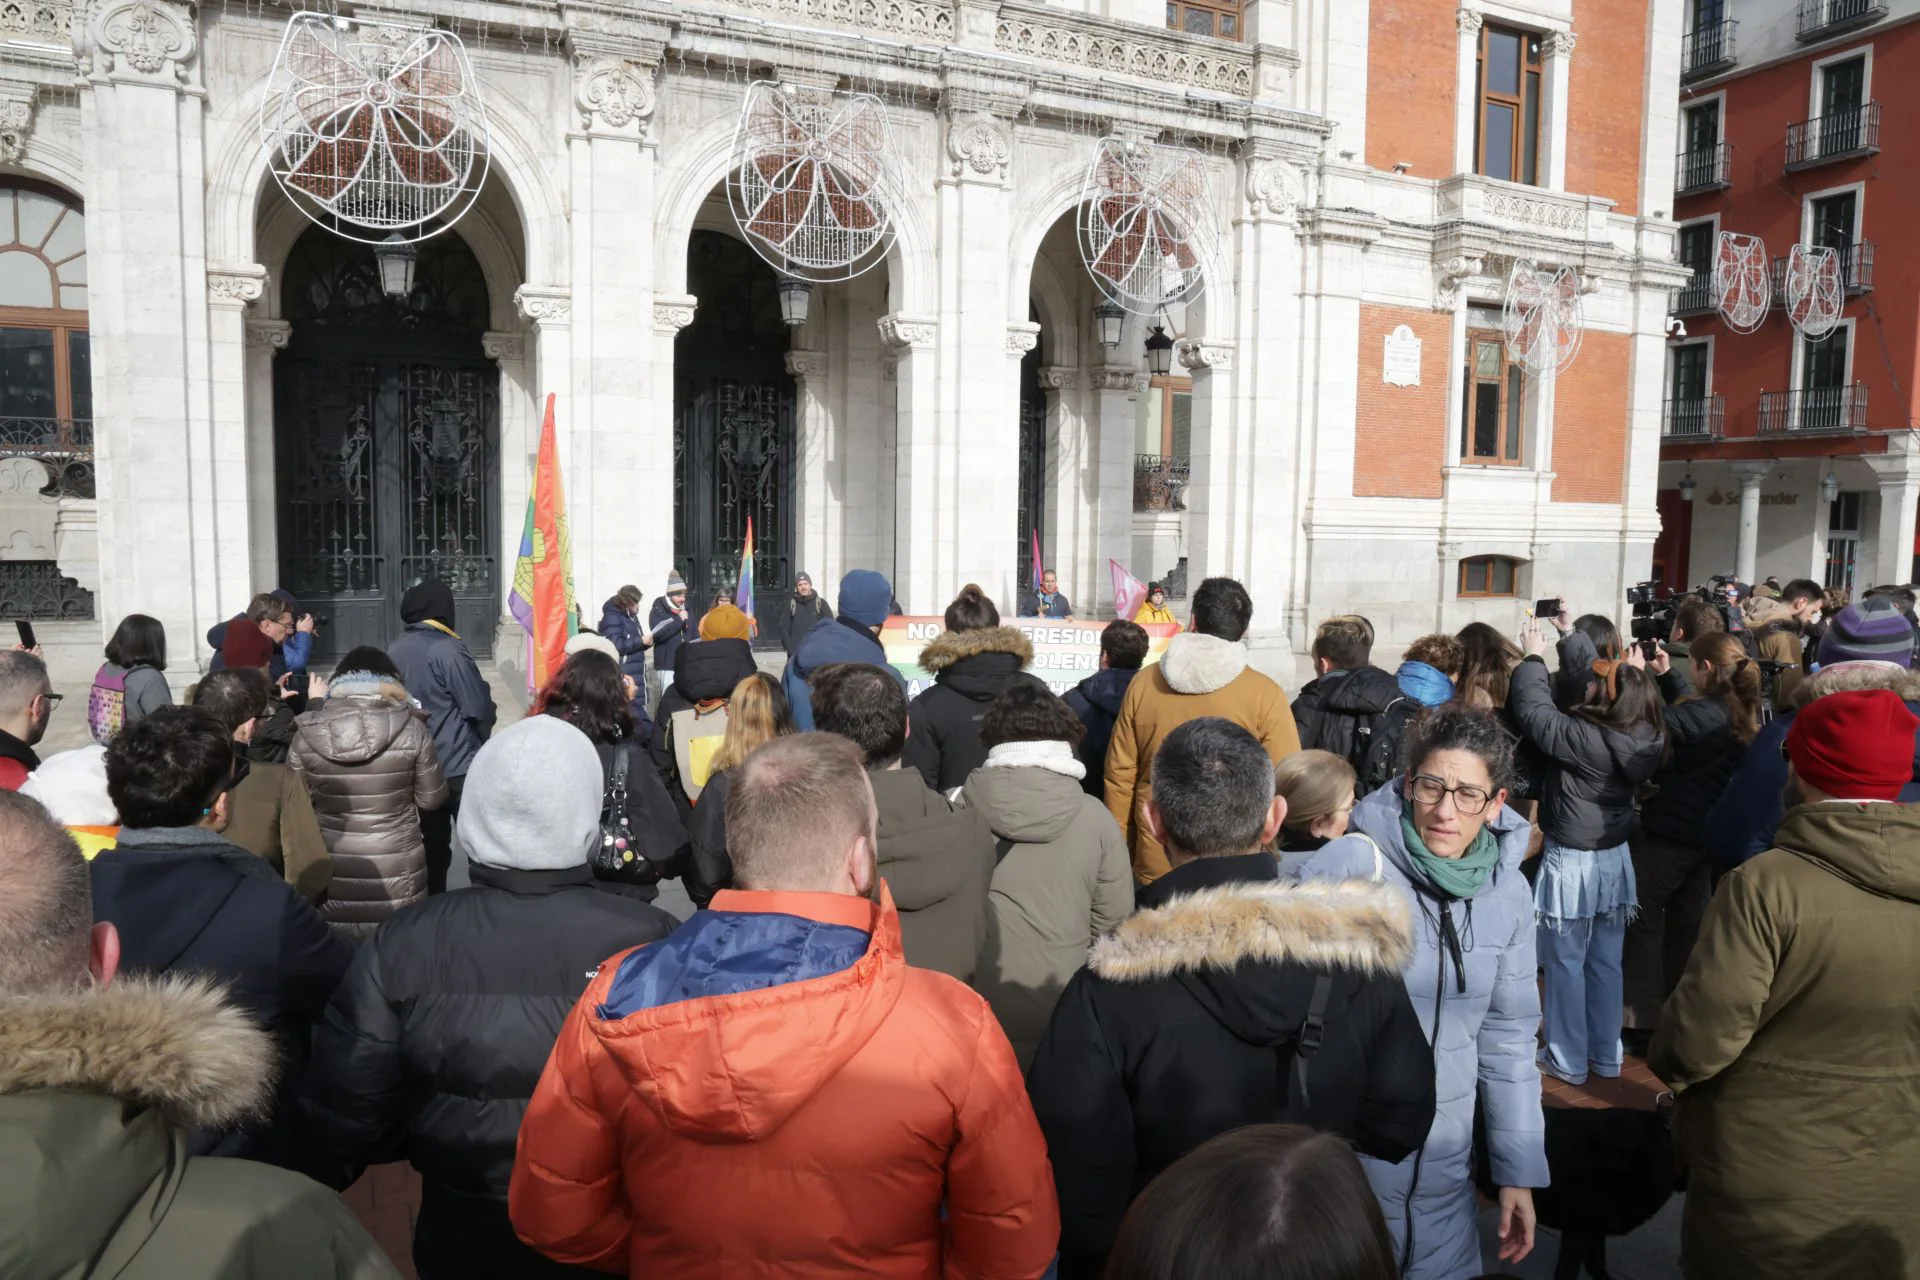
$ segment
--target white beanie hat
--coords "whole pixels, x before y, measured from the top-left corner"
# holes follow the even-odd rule
[[[98,745],[90,745],[52,755],[44,760],[19,788],[20,793],[40,802],[58,823],[67,826],[112,826],[119,823],[116,808],[109,795],[104,761],[106,747]]]
[[[583,866],[601,837],[599,824],[604,792],[603,768],[593,744],[579,729],[555,717],[536,714],[493,736],[474,757],[466,776],[456,828],[461,847],[471,861],[489,867],[514,870],[557,870]]]
[[[611,640],[600,634],[582,631],[577,633],[568,639],[564,647],[564,654],[569,657],[577,653],[588,651],[601,652],[619,664],[620,658],[618,650]]]

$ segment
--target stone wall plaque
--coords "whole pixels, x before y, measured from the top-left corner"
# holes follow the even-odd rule
[[[1383,382],[1397,386],[1418,386],[1421,382],[1421,365],[1422,343],[1409,326],[1402,324],[1391,331],[1384,339]]]

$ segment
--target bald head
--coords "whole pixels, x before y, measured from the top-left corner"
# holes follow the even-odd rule
[[[88,867],[77,845],[38,802],[13,792],[0,791],[0,992],[26,994],[72,987],[85,982],[89,973],[89,945],[93,922]]]
[[[727,842],[737,883],[744,889],[865,894],[878,889],[873,859],[876,810],[861,751],[850,741],[834,734],[816,732],[776,738],[754,751],[733,771],[726,807]]]

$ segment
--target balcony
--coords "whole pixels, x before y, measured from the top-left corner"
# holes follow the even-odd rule
[[[1731,146],[1724,142],[1711,147],[1684,151],[1677,156],[1675,197],[1681,197],[1728,189],[1731,185]]]
[[[1876,101],[1861,106],[1834,111],[1787,127],[1785,171],[1792,172],[1824,164],[1878,154],[1880,147],[1880,104]]]
[[[1806,388],[1799,391],[1761,393],[1759,413],[1759,435],[1766,436],[1862,432],[1866,429],[1867,385],[1857,382],[1849,386]]]
[[[1825,40],[1880,20],[1888,14],[1888,5],[1878,0],[1800,0],[1798,11],[1797,39],[1803,42]]]
[[[1135,460],[1133,510],[1138,512],[1187,510],[1184,495],[1190,484],[1190,463],[1186,457],[1138,454]]]
[[[1844,295],[1851,297],[1871,292],[1874,287],[1874,246],[1872,242],[1861,241],[1840,253],[1839,259]],[[1786,285],[1788,257],[1782,256],[1772,259],[1771,272],[1774,307],[1786,306]]]
[[[38,462],[46,469],[50,480],[38,493],[45,498],[71,497],[90,498],[95,497],[93,427],[92,421],[30,417],[0,417],[0,457],[23,457]]]
[[[1694,275],[1676,294],[1672,315],[1683,316],[1707,313],[1716,309],[1712,293],[1712,269],[1710,265],[1693,267]]]
[[[1736,20],[1729,19],[1698,28],[1686,34],[1683,42],[1682,81],[1704,77],[1733,66],[1737,60],[1735,50],[1735,31],[1738,24]]]
[[[1701,397],[1665,400],[1663,408],[1662,431],[1663,440],[1718,440],[1724,436],[1725,403],[1722,395],[1710,395]]]

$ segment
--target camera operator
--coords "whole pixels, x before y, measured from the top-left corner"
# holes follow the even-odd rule
[[[1712,601],[1695,596],[1688,596],[1678,602],[1673,611],[1673,621],[1666,644],[1661,647],[1669,659],[1668,667],[1675,692],[1670,702],[1695,694],[1691,673],[1691,646],[1710,634],[1727,632],[1726,619],[1720,607]]]
[[[1771,686],[1769,703],[1776,712],[1790,705],[1793,692],[1804,672],[1803,661],[1804,639],[1807,629],[1819,617],[1823,589],[1809,580],[1799,579],[1789,584],[1779,599],[1749,598],[1742,609],[1744,620],[1754,639],[1754,649]]]

